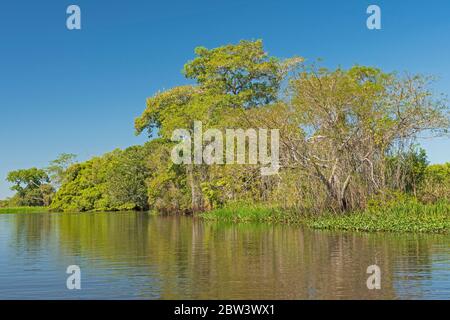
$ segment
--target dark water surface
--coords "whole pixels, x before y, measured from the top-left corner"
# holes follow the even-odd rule
[[[0,214],[0,299],[241,299],[450,299],[450,235],[368,234],[314,231],[303,228],[282,225],[234,224],[207,222],[185,217],[166,217],[152,216],[145,213],[97,213],[89,214]],[[66,285],[66,267],[77,264],[81,269],[81,290],[67,290]],[[381,268],[381,290],[367,290],[367,266],[374,264]]]

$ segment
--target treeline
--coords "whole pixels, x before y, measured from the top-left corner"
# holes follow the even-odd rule
[[[47,168],[36,168],[22,169],[9,172],[6,179],[10,183],[14,185],[10,188],[17,193],[11,198],[0,201],[0,207],[43,206],[50,206],[51,203],[57,189],[60,187],[64,180],[67,169],[75,162],[76,155],[72,154],[61,154],[58,158],[50,162]]]
[[[103,156],[62,168],[59,177],[60,186],[51,183],[51,178],[42,174],[37,179],[23,179],[8,177],[9,182],[15,181],[16,199],[34,205],[48,205],[56,211],[124,210],[131,209],[186,213],[208,210],[237,202],[255,203],[303,212],[318,212],[327,211],[342,212],[365,208],[373,199],[384,199],[392,194],[405,194],[425,202],[433,202],[450,199],[450,164],[428,166],[425,152],[416,146],[418,135],[439,136],[447,134],[450,122],[448,103],[433,93],[430,85],[433,79],[423,76],[386,73],[377,68],[358,66],[345,70],[340,68],[332,70],[305,63],[299,56],[283,60],[267,55],[261,41],[242,41],[235,45],[228,45],[213,49],[197,48],[195,58],[184,66],[183,74],[195,84],[176,87],[156,94],[147,100],[147,107],[135,123],[136,134],[147,132],[152,140],[144,145],[114,151]],[[214,128],[220,130],[239,128],[244,130],[254,128],[278,129],[280,133],[280,169],[277,175],[260,176],[261,164],[243,165],[211,164],[175,164],[171,159],[173,131],[181,128],[193,133],[194,121],[201,121],[204,129]],[[28,202],[39,197],[39,202]]]

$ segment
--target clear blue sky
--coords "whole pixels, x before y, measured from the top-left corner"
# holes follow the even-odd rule
[[[260,0],[144,1],[90,1],[80,0],[30,1],[2,1],[0,8],[0,106],[1,110],[0,143],[0,198],[11,195],[5,180],[7,171],[34,166],[44,166],[62,152],[78,154],[81,161],[114,149],[144,142],[146,137],[134,137],[133,120],[145,107],[145,99],[159,90],[186,83],[180,72],[184,63],[193,57],[193,49],[198,46],[214,47],[244,39],[263,39],[270,54],[281,57],[299,55],[308,59],[323,58],[328,67],[342,66],[347,67],[356,63],[381,67],[388,71],[409,71],[436,75],[440,77],[435,89],[450,95],[450,0],[414,1],[317,0],[267,1]],[[424,142],[432,163],[450,161],[450,143],[448,139]],[[366,27],[366,9],[369,4],[378,4],[382,10],[382,31],[369,31]],[[66,29],[66,8],[71,4],[80,5],[82,12],[82,31],[70,31]]]

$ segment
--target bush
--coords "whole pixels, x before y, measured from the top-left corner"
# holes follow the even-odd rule
[[[420,190],[418,194],[418,198],[425,203],[435,203],[442,200],[450,201],[450,163],[443,164],[437,164],[428,166],[425,172],[425,179],[421,185]]]

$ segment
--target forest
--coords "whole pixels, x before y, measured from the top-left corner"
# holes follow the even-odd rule
[[[52,211],[67,212],[136,210],[149,210],[161,213],[198,214],[205,212],[224,212],[225,208],[248,207],[266,208],[291,216],[319,216],[325,213],[341,216],[392,203],[412,202],[424,206],[440,204],[444,211],[448,210],[450,198],[450,163],[429,165],[425,151],[419,145],[421,138],[447,137],[450,126],[450,109],[445,96],[436,94],[433,88],[434,77],[413,74],[385,72],[375,67],[356,65],[347,69],[340,68],[330,69],[321,66],[320,61],[310,62],[299,56],[283,59],[271,56],[265,51],[261,40],[240,42],[211,49],[196,47],[194,59],[184,65],[183,74],[190,83],[156,93],[147,99],[146,107],[135,121],[135,133],[149,135],[147,143],[108,153],[79,163],[74,154],[63,154],[44,168],[23,169],[10,172],[7,177],[16,195],[0,202],[1,207],[44,206]],[[180,127],[193,131],[195,121],[201,121],[204,129],[226,130],[236,128],[262,128],[279,130],[280,148],[280,169],[276,175],[264,176],[260,174],[261,164],[176,164],[170,159],[175,143],[171,134]]]

